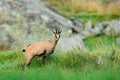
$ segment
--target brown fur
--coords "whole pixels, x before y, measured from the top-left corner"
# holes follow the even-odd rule
[[[44,63],[44,59],[47,57],[49,57],[52,52],[53,52],[58,41],[60,37],[61,30],[60,29],[56,29],[55,33],[54,31],[55,37],[55,38],[51,40],[43,41],[36,43],[32,44],[28,46],[27,47],[25,50],[22,51],[25,52],[26,61],[24,66],[28,65],[34,57],[38,56],[42,56],[43,58],[42,63]]]

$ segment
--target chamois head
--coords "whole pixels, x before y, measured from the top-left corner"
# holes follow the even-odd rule
[[[60,28],[56,28],[53,32],[55,34],[55,38],[58,40],[60,38],[60,34],[62,31]]]

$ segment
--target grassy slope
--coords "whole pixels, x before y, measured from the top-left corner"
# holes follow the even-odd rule
[[[94,38],[89,38],[85,40],[86,45],[89,50],[90,51],[86,51],[78,50],[67,52],[59,52],[63,54],[64,53],[65,55],[60,56],[56,55],[52,55],[50,64],[48,61],[45,65],[41,65],[40,60],[41,62],[41,58],[37,59],[34,59],[29,67],[27,67],[25,71],[23,71],[21,70],[21,66],[24,62],[24,57],[21,51],[0,51],[0,79],[3,80],[40,80],[38,79],[45,80],[119,80],[120,76],[119,77],[120,71],[119,66],[120,60],[120,51],[119,49],[120,45],[119,45],[114,42],[115,38],[116,37],[106,36],[102,36]],[[92,22],[96,23],[96,21],[108,20],[120,17],[120,15],[112,15],[106,14],[100,15],[96,13],[86,13],[82,12],[72,13],[69,11],[73,9],[69,6],[65,7],[59,7],[61,10],[64,16],[71,17],[81,18],[85,20],[85,21],[92,20]],[[98,57],[98,56],[102,56],[104,59],[103,63],[99,65],[96,65],[95,62]],[[111,60],[111,56],[114,50],[115,50],[115,59],[113,60]]]
[[[39,69],[41,68],[37,69],[31,70],[30,69],[23,72],[9,71],[10,72],[6,71],[8,72],[4,71],[3,73],[0,73],[0,76],[1,80],[119,80],[120,76],[119,77],[120,71],[120,70],[119,70],[115,71],[117,70],[111,71],[114,69],[109,68],[111,69],[102,70],[98,71],[97,69],[97,71],[93,69],[91,70],[86,71],[82,70],[85,72],[73,71],[65,71],[64,69],[64,71],[60,69],[50,68],[48,70],[48,66],[47,69],[45,66],[45,69]]]
[[[86,51],[78,50],[67,52],[60,52],[59,50],[60,55],[61,53],[64,54],[62,53],[66,54],[61,56],[55,55],[53,55],[52,54],[50,63],[47,62],[45,65],[41,65],[40,60],[41,62],[41,58],[35,59],[32,62],[30,66],[25,69],[25,71],[22,71],[21,67],[25,60],[23,55],[21,51],[0,51],[0,79],[3,80],[40,80],[38,79],[45,80],[119,80],[120,76],[119,77],[120,71],[119,66],[120,60],[120,51],[119,49],[120,45],[116,44],[115,41],[115,37],[110,36],[106,36],[102,35],[102,36],[94,38],[89,38],[85,40],[86,47],[90,50]],[[72,12],[73,10],[74,9],[70,6],[62,6],[64,7],[59,7],[59,8],[64,16],[71,17],[81,18],[85,21],[91,20],[94,23],[105,20],[109,20],[114,19],[120,17],[120,16],[118,13],[117,15],[111,14],[104,14],[92,13],[82,12],[76,11],[78,12]],[[96,59],[100,56],[104,58],[103,63],[102,63],[99,65],[96,64]],[[114,51],[115,49],[115,54],[114,58],[115,58],[113,61],[111,56]]]
[[[78,13],[72,16],[76,18],[80,18],[83,19],[86,23],[88,21],[92,21],[93,23],[94,24],[98,22],[110,20],[117,19],[120,17],[120,14],[104,14],[90,13]]]
[[[69,18],[71,17],[74,18],[72,17],[83,19],[85,22],[90,20],[94,23],[92,24],[102,21],[116,19],[120,17],[120,8],[117,6],[120,4],[113,3],[113,2],[105,4],[104,5],[104,1],[102,4],[100,0],[100,4],[99,1],[93,0],[92,1],[90,0],[87,1],[83,0],[69,0],[71,1],[67,0],[43,0],[49,2],[50,4],[55,6],[59,8],[58,9],[61,11],[62,15],[63,15]]]
[[[118,64],[119,62],[120,57],[118,57],[119,55],[119,50],[116,48],[119,48],[119,45],[115,43],[114,42],[115,37],[104,36],[100,36],[100,37],[93,38],[85,40],[86,46],[91,50],[87,51],[77,50],[76,51],[64,52],[65,55],[60,56],[56,55],[52,55],[51,58],[51,60],[48,64],[48,61],[45,65],[41,65],[40,60],[41,62],[41,58],[34,59],[29,67],[27,67],[25,71],[22,71],[21,69],[21,65],[22,65],[24,61],[24,57],[22,53],[19,51],[8,51],[0,52],[0,79],[3,80],[33,80],[37,79],[46,80],[84,80],[119,80],[120,76],[119,77],[120,72],[120,68],[119,70],[120,65]],[[105,58],[104,62],[100,65],[99,66],[95,64],[95,61],[98,56],[100,56],[100,55],[104,57],[106,57]],[[113,48],[114,49],[116,50],[116,55],[115,60],[112,61],[109,56],[112,54],[110,54]],[[104,49],[104,53],[108,54],[107,55],[103,55],[103,49]],[[102,48],[103,46],[104,48]]]
[[[70,11],[66,9],[68,8],[63,7],[62,9],[60,6],[59,10],[60,9],[63,15],[69,18],[78,18],[83,19],[86,23],[88,21],[92,21],[93,23],[94,24],[98,22],[110,20],[117,19],[120,17],[120,14],[102,14],[91,12],[93,13],[85,12],[80,12],[74,13],[68,12]]]

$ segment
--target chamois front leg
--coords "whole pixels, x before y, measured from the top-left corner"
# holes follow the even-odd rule
[[[50,55],[46,56],[43,56],[42,59],[42,64],[45,64],[46,59],[49,63],[50,61]]]
[[[46,56],[43,56],[42,59],[42,64],[46,63],[45,62]]]
[[[49,54],[42,57],[42,64],[46,63],[45,62],[46,59],[50,64],[50,55],[52,54]]]
[[[52,53],[53,55],[54,51],[53,49],[50,54],[47,55],[47,59],[50,64],[50,57]]]

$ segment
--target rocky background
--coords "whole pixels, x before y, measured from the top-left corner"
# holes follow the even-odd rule
[[[57,46],[59,47],[57,48],[64,51],[68,51],[73,49],[77,49],[77,48],[86,50],[86,48],[84,44],[84,40],[88,37],[92,36],[96,37],[102,34],[104,34],[108,36],[118,36],[120,33],[120,20],[119,18],[115,20],[107,21],[100,22],[93,25],[91,21],[86,22],[86,23],[81,19],[71,18],[69,19],[63,16],[59,10],[55,7],[54,7],[49,4],[44,2],[45,1],[39,0],[0,0],[0,50],[21,49],[26,47],[26,45],[43,40],[50,39],[52,39],[54,35],[53,36],[52,30],[58,27],[62,28],[62,31],[61,38]],[[116,43],[120,43],[120,37],[116,38]],[[62,26],[58,26],[58,24],[62,24]]]

